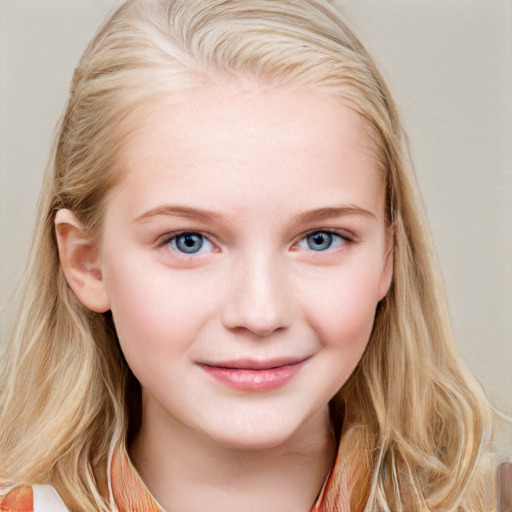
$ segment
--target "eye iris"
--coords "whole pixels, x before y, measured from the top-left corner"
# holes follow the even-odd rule
[[[332,244],[333,238],[330,234],[323,232],[317,232],[311,234],[307,236],[307,243],[309,248],[316,251],[320,251],[328,249]]]
[[[182,252],[190,254],[198,252],[201,248],[203,244],[203,239],[201,235],[189,233],[178,236],[176,240],[176,247]]]

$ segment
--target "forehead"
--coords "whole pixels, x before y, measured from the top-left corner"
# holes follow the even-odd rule
[[[263,196],[272,197],[276,189],[287,183],[287,195],[303,196],[306,186],[318,194],[339,195],[341,189],[359,187],[361,196],[374,194],[381,186],[374,145],[360,116],[333,96],[303,87],[270,87],[260,84],[236,84],[212,86],[192,91],[178,102],[160,102],[143,116],[120,152],[120,166],[122,174],[120,189],[132,189],[135,203],[143,203],[145,189],[152,188],[152,200],[163,202],[181,189],[185,201],[190,195],[206,203],[219,199],[214,192],[239,198],[239,207],[251,203],[258,189]]]

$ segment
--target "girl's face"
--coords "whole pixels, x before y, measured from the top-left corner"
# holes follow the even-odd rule
[[[227,446],[252,449],[274,447],[325,424],[328,402],[353,372],[364,351],[372,329],[376,305],[387,293],[391,278],[390,247],[384,217],[384,194],[370,140],[357,114],[326,95],[299,88],[270,89],[255,85],[243,87],[232,85],[196,91],[179,104],[163,104],[144,120],[120,157],[125,177],[110,197],[105,215],[100,254],[102,275],[123,353],[143,389],[144,420],[172,428],[177,425]]]

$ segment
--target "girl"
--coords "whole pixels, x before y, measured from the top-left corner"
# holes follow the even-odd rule
[[[0,483],[3,489],[2,510],[155,510],[472,511],[492,510],[492,480],[487,454],[491,419],[488,403],[454,350],[440,278],[407,151],[406,138],[389,91],[371,59],[330,2],[315,0],[129,0],[108,20],[91,43],[78,66],[39,207],[39,221],[16,328],[3,358],[0,417]]]

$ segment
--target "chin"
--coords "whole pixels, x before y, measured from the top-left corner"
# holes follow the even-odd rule
[[[219,444],[226,448],[244,451],[259,451],[276,449],[286,444],[290,437],[286,436],[260,436],[257,438],[251,434],[244,437],[240,436],[225,436],[219,439],[215,439]]]
[[[286,418],[288,421],[279,421],[279,418],[275,417],[271,419],[250,420],[247,424],[233,422],[229,425],[224,424],[216,429],[204,432],[208,437],[224,447],[240,450],[250,451],[259,450],[270,450],[278,448],[287,444],[297,437],[298,433],[301,429],[302,422],[292,422],[290,417]]]

